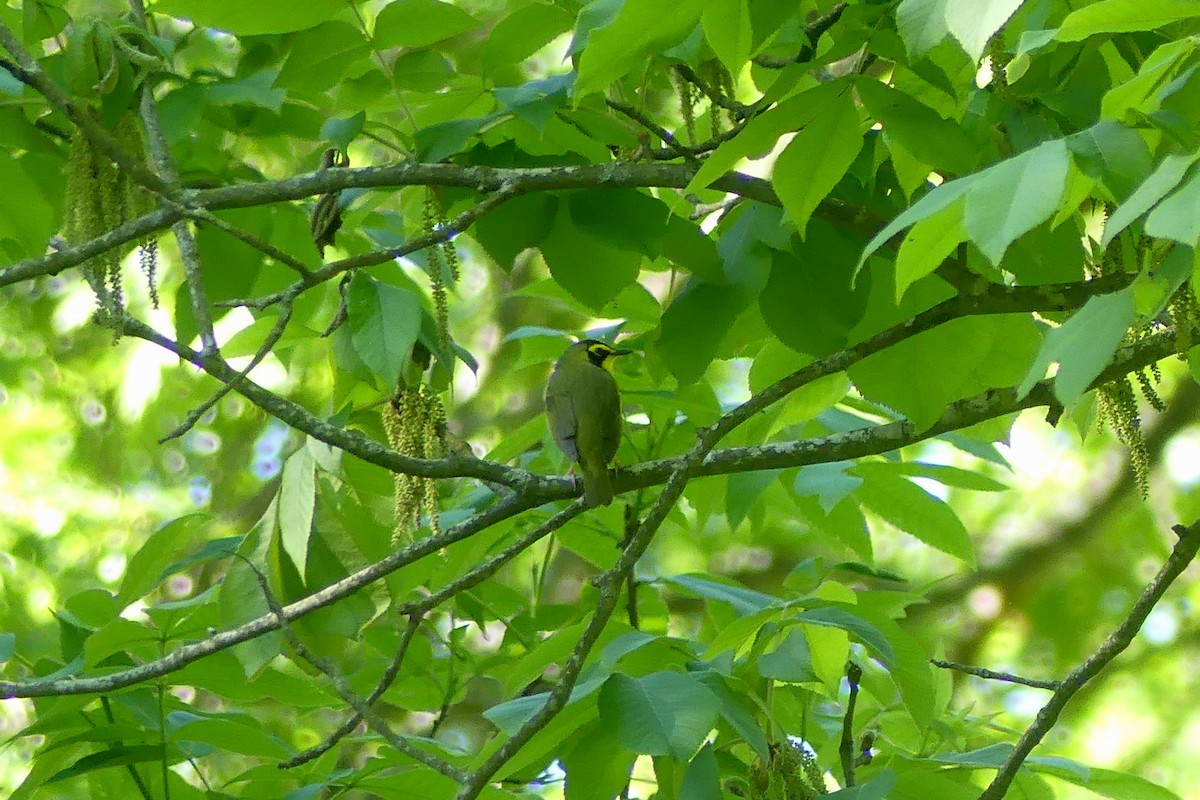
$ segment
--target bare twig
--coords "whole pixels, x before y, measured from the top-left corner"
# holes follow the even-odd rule
[[[253,571],[268,607],[277,620],[283,634],[298,656],[328,678],[338,696],[354,709],[356,715],[363,719],[373,731],[384,739],[397,751],[457,781],[464,779],[462,771],[443,760],[414,746],[402,737],[396,734],[382,717],[350,687],[349,683],[332,662],[311,652],[291,627],[290,623],[271,591],[264,574],[253,562],[238,553],[239,558]]]
[[[185,210],[185,214],[193,219],[210,225],[232,236],[303,276],[309,276],[312,271],[310,267],[288,253],[256,235],[224,220],[203,208],[193,207]]]
[[[673,67],[681,78],[692,84],[704,94],[713,105],[731,112],[743,119],[748,118],[757,110],[756,106],[743,104],[735,99],[727,96],[698,75],[689,65],[681,63],[675,63]]]
[[[940,668],[956,671],[985,679],[1013,683],[1040,689],[1055,690],[1061,686],[1061,681],[1051,680],[1044,680],[1027,678],[1013,674],[995,671],[989,669],[933,658],[929,662]]]
[[[843,786],[848,787],[855,785],[855,776],[854,771],[858,753],[855,752],[855,740],[853,734],[854,717],[859,686],[862,675],[862,668],[852,661],[847,664],[846,674],[849,690],[849,695],[843,720],[842,731],[839,746],[839,754],[843,771]]]
[[[421,624],[423,617],[413,613],[409,618],[397,650],[371,693],[363,702],[368,708],[373,706],[392,684],[397,676],[412,641]],[[320,743],[303,751],[292,758],[278,765],[280,769],[290,769],[313,760],[326,752],[354,730],[363,720],[362,716],[356,711]]]
[[[688,163],[699,169],[700,161],[690,147],[679,142],[672,133],[656,123],[639,110],[627,104],[610,99],[605,101],[609,107],[619,112],[645,128],[659,138],[675,156],[681,157]]]
[[[644,464],[618,472],[618,491],[668,482],[660,503],[672,503],[692,476],[755,470],[784,465],[812,464],[882,453],[952,430],[1025,408],[1049,403],[1053,398],[1050,381],[1042,381],[1021,401],[1012,390],[989,392],[950,406],[933,427],[921,432],[905,420],[816,440],[781,443],[711,452],[718,438],[785,395],[783,387],[796,387],[923,330],[911,321],[828,359],[791,375],[730,412],[686,456]],[[244,378],[237,390],[260,407],[298,430],[385,468],[434,478],[467,476],[515,487],[517,491],[440,536],[426,538],[285,608],[289,620],[344,597],[418,558],[546,501],[578,496],[573,480],[540,477],[526,471],[456,455],[440,460],[408,459],[359,434],[330,424]],[[0,697],[27,697],[104,692],[167,674],[197,659],[278,628],[273,616],[268,615],[183,648],[153,662],[104,677],[22,682],[0,682]],[[657,503],[638,528],[612,571],[601,576],[601,617],[611,613],[620,596],[619,585],[665,517],[665,507]],[[1121,351],[1116,361],[1095,380],[1095,386],[1169,355],[1174,349],[1174,332],[1167,330]],[[139,321],[127,318],[124,332],[154,342],[228,383],[239,374],[217,359],[208,358],[165,337]],[[1086,285],[1054,294],[1060,302],[1084,302]],[[551,716],[565,699],[566,693],[548,705]],[[1030,299],[1019,294],[1008,298],[1023,303]],[[473,576],[483,580],[482,570]]]
[[[1141,595],[1125,619],[1095,652],[1065,678],[1008,755],[990,784],[979,796],[979,800],[1002,800],[1022,765],[1034,748],[1055,725],[1060,714],[1075,694],[1088,682],[1097,676],[1112,660],[1129,646],[1149,614],[1173,582],[1193,560],[1200,549],[1200,520],[1189,526],[1177,526],[1173,529],[1179,537],[1168,559]]]
[[[813,57],[816,45],[820,37],[837,23],[849,4],[845,2],[838,2],[830,11],[805,25],[806,38],[810,41],[807,45],[801,46],[796,54],[790,57],[777,57],[762,55],[753,58],[756,64],[765,68],[780,69],[795,63],[805,62]]]
[[[402,163],[386,166],[320,171],[283,180],[241,184],[187,192],[186,208],[214,210],[251,207],[298,199],[346,188],[397,188],[407,186],[444,186],[472,188],[485,193],[498,193],[504,196],[576,188],[686,188],[696,170],[687,164],[632,162],[529,168],[498,168],[476,165]],[[185,214],[174,208],[159,208],[102,236],[68,250],[25,259],[0,269],[0,286],[59,272],[122,244],[158,231],[180,220]],[[732,171],[711,183],[710,188],[779,206],[780,202],[769,181]],[[840,202],[831,200],[818,208],[818,215],[848,230],[865,233],[877,230],[873,222]],[[325,265],[314,285],[348,269],[382,263],[394,258],[397,251],[385,250]],[[495,205],[484,205],[453,219],[447,229],[460,232]],[[441,241],[440,237],[419,245],[420,239],[406,244],[404,253]],[[242,303],[261,307],[270,303]]]
[[[158,440],[161,444],[183,435],[193,428],[203,416],[230,392],[236,390],[240,384],[261,362],[272,350],[284,333],[292,315],[294,304],[290,298],[284,300],[280,305],[280,311],[277,319],[271,330],[250,361],[232,380],[224,382],[214,395],[189,412],[186,418],[181,424]]]
[[[408,240],[400,247],[375,251],[332,262],[306,274],[301,281],[273,294],[253,299],[223,301],[217,305],[230,307],[243,306],[259,309],[265,308],[308,288],[317,285],[334,277],[360,268],[389,262],[433,246],[449,241],[470,227],[474,222],[519,193],[515,185],[505,184],[475,205],[459,214],[437,229]]]

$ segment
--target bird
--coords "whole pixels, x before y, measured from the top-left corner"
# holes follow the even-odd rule
[[[614,358],[631,352],[594,339],[584,339],[570,346],[557,361],[547,383],[545,401],[549,429],[556,443],[566,456],[580,465],[585,499],[589,507],[610,505],[614,496],[609,468],[620,443],[622,419],[618,386],[611,370]]]

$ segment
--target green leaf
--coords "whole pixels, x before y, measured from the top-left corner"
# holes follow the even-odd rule
[[[698,381],[713,360],[722,341],[751,298],[750,294],[733,287],[713,284],[692,279],[663,313],[655,348],[667,367],[676,378],[681,387]]]
[[[1066,142],[1072,153],[1076,164],[1083,173],[1092,178],[1103,182],[1115,198],[1126,198],[1151,170],[1152,164],[1151,153],[1144,139],[1136,131],[1122,124],[1108,120],[1102,120],[1096,124],[1067,138]]]
[[[482,715],[491,722],[504,733],[511,736],[546,703],[548,693],[543,692],[533,695],[527,695],[490,707]],[[569,705],[588,696],[604,685],[609,676],[605,674],[599,674],[577,683],[570,694]],[[564,654],[578,641],[577,637],[573,642],[568,642]]]
[[[211,745],[222,751],[275,760],[287,759],[293,752],[278,739],[262,730],[255,721],[244,717],[218,717],[196,717],[181,724],[171,732],[173,741],[199,742]],[[175,717],[176,712],[169,716]]]
[[[116,766],[125,766],[149,762],[159,762],[163,757],[163,750],[159,744],[150,745],[117,745],[101,751],[84,756],[69,766],[56,773],[47,780],[46,785]]]
[[[562,765],[566,774],[564,790],[565,800],[609,800],[618,795],[628,782],[636,754],[622,745],[616,731],[609,725],[594,723],[571,743],[561,756]]]
[[[1171,239],[1194,248],[1200,243],[1200,214],[1196,213],[1200,205],[1200,169],[1193,167],[1182,183],[1160,202],[1155,207],[1146,218],[1145,231],[1147,235],[1159,238]]]
[[[701,21],[706,38],[715,53],[730,73],[736,75],[749,58],[752,40],[751,24],[747,0],[711,0],[705,6],[701,17]]]
[[[502,270],[509,271],[518,255],[526,249],[538,246],[550,232],[556,219],[559,200],[556,195],[532,193],[511,199],[477,221],[468,234],[482,246]]]
[[[1138,68],[1136,75],[1128,76],[1118,67],[1115,73],[1125,79],[1106,91],[1101,102],[1101,117],[1108,119],[1122,121],[1129,115],[1148,114],[1158,110],[1161,104],[1161,93],[1165,86],[1170,86],[1174,78],[1193,64],[1198,45],[1191,36],[1166,43],[1154,49]]]
[[[856,90],[869,114],[882,124],[884,131],[914,157],[923,163],[950,174],[962,174],[970,171],[979,158],[979,149],[958,124],[941,116],[931,108],[905,93],[877,80],[864,78],[855,83]]]
[[[610,83],[635,68],[642,69],[645,55],[655,52],[661,52],[680,42],[693,30],[708,0],[682,0],[672,5],[670,13],[664,13],[661,4],[656,0],[627,0],[620,5],[614,19],[608,24],[590,31],[587,42],[579,59],[578,76],[575,86],[575,96],[580,98],[603,89]]]
[[[1151,782],[1137,775],[1084,765],[1061,758],[1031,757],[1025,762],[1026,766],[1042,774],[1050,775],[1099,795],[1117,800],[1180,800],[1180,796],[1170,789]]]
[[[773,596],[751,590],[729,582],[722,582],[713,576],[699,574],[675,575],[664,580],[706,599],[727,603],[740,615],[752,614],[777,605],[779,601]]]
[[[1050,364],[1056,362],[1060,365],[1053,384],[1055,396],[1066,406],[1086,391],[1092,382],[1109,363],[1121,340],[1134,320],[1135,310],[1132,289],[1126,289],[1119,292],[1093,297],[1067,321],[1047,334],[1040,350],[1029,371],[1018,389],[1018,395],[1023,398],[1038,381],[1042,380]]]
[[[566,208],[560,207],[553,226],[545,238],[538,245],[555,280],[582,304],[595,311],[600,311],[626,287],[636,282],[642,258],[638,253],[623,249],[619,249],[579,228]]]
[[[709,688],[721,702],[721,715],[759,757],[764,759],[768,758],[769,746],[766,737],[755,718],[755,708],[751,698],[753,693],[748,686],[739,679],[727,677],[715,671],[709,670],[693,674],[695,678]]]
[[[818,682],[818,677],[813,670],[811,653],[808,642],[802,630],[792,628],[776,647],[760,656],[757,661],[757,668],[760,675],[770,680],[797,683]]]
[[[300,575],[305,574],[316,506],[316,493],[315,464],[311,451],[303,446],[290,455],[283,466],[279,498],[279,525],[282,546]]]
[[[355,273],[350,285],[347,300],[349,327],[354,348],[361,361],[388,387],[395,387],[408,364],[420,328],[421,318],[421,304],[417,297],[407,289],[380,282],[360,271]]]
[[[154,12],[190,19],[199,26],[215,28],[241,36],[291,32],[311,28],[346,11],[344,0],[308,0],[300,4],[287,0],[257,0],[253,3],[247,3],[242,0],[158,0],[154,5]]]
[[[937,213],[971,190],[980,175],[975,174],[944,183],[936,187],[902,212],[869,241],[859,258],[855,274],[859,274],[868,257],[885,244],[896,234],[920,221]]]
[[[949,486],[976,491],[1007,491],[1009,487],[983,473],[948,465],[926,463],[917,461],[903,462],[863,462],[856,467],[855,473],[868,475],[870,471],[881,470],[894,474],[927,478]]]
[[[492,73],[503,67],[519,63],[547,45],[557,36],[570,29],[574,18],[566,9],[552,4],[532,3],[515,10],[496,23],[483,46],[483,68],[486,73]]]
[[[1179,155],[1173,154],[1167,155],[1159,165],[1141,184],[1111,215],[1106,222],[1101,245],[1106,248],[1119,233],[1152,208],[1165,196],[1181,182],[1190,168],[1200,157],[1200,150],[1194,153]]]
[[[861,484],[861,479],[851,474],[846,470],[855,462],[842,461],[802,466],[796,476],[793,488],[798,495],[815,495],[824,511],[828,513]]]
[[[847,631],[872,650],[886,667],[893,668],[896,663],[896,656],[892,645],[880,630],[871,622],[864,619],[856,613],[853,607],[845,604],[830,604],[804,610],[794,618],[799,622],[836,628]]]
[[[396,47],[423,48],[475,28],[478,24],[475,18],[458,6],[438,0],[393,0],[385,6],[376,19],[374,33],[376,47],[382,49]]]
[[[371,51],[368,42],[357,27],[346,22],[330,21],[298,33],[293,40],[290,52],[282,67],[276,80],[276,85],[294,92],[313,93],[325,90],[337,84],[356,61],[367,60]]]
[[[905,340],[852,366],[847,373],[863,396],[903,412],[918,430],[926,430],[938,420],[948,404],[992,389],[1012,386],[1025,376],[1041,342],[1037,327],[1027,315],[1011,314],[991,317],[959,318]]]
[[[361,111],[351,116],[343,118],[331,118],[322,125],[320,135],[324,139],[344,151],[354,139],[362,132],[366,116],[365,111]]]
[[[1071,12],[1064,20],[1058,31],[1057,38],[1062,41],[1080,41],[1098,33],[1107,33],[1150,30],[1184,19],[1200,16],[1200,7],[1192,0],[1102,0]]]
[[[846,83],[844,92],[836,96],[825,111],[798,132],[777,159],[772,175],[772,183],[786,210],[803,237],[809,218],[821,202],[833,189],[845,174],[862,148],[858,112]]]
[[[835,800],[884,800],[890,796],[897,783],[897,774],[890,769],[886,769],[863,784],[843,789],[823,796]],[[930,793],[925,796],[930,800],[945,800],[939,795]]]
[[[806,241],[796,245],[791,252],[771,251],[771,267],[767,284],[758,299],[763,320],[783,344],[800,353],[821,357],[846,346],[851,332],[861,319],[867,305],[871,280],[863,278],[855,284],[853,274],[856,241],[825,223],[815,221]]]
[[[730,530],[736,530],[752,510],[765,490],[777,480],[783,470],[763,470],[763,471],[730,475],[726,495],[726,512]]]
[[[724,272],[720,254],[712,238],[696,225],[673,214],[666,223],[666,231],[661,237],[660,249],[661,255],[679,267],[708,282],[719,283],[724,280]]]
[[[47,242],[54,231],[57,201],[52,201],[47,191],[50,185],[44,181],[52,179],[62,186],[58,163],[48,160],[45,156],[28,154],[18,157],[10,153],[8,157],[0,158],[0,182],[5,188],[0,194],[0,241],[8,237],[16,242],[21,254],[30,257],[44,252]]]
[[[950,33],[947,18],[947,8],[951,0],[902,0],[896,11],[896,21],[897,27],[910,54],[915,58],[919,58],[941,42]]]
[[[139,548],[129,561],[117,597],[117,603],[121,609],[147,594],[168,576],[167,569],[195,546],[196,535],[202,531],[212,518],[209,514],[191,514],[170,521],[150,536]]]
[[[274,498],[263,515],[248,534],[238,551],[244,558],[232,560],[220,585],[218,604],[222,625],[228,628],[235,627],[270,612],[260,582],[251,564],[262,574],[269,576],[275,571],[271,564],[272,545],[277,532],[278,510],[278,499]],[[264,667],[279,654],[283,639],[283,632],[276,631],[238,645],[233,652],[243,669],[245,677],[258,675]]]
[[[688,764],[685,770],[679,793],[679,800],[721,800],[726,796],[721,790],[721,772],[711,743],[706,743]]]
[[[660,242],[666,235],[671,214],[665,203],[649,194],[632,189],[598,189],[572,192],[567,196],[567,205],[572,223],[580,230],[614,247],[652,257],[657,255]]]
[[[4,663],[11,659],[15,650],[16,636],[13,632],[0,633],[0,664]]]
[[[916,223],[906,236],[900,247],[896,260],[896,303],[900,303],[906,290],[918,280],[934,272],[957,248],[967,238],[963,218],[963,202],[955,202],[935,214]]]
[[[993,263],[999,265],[1008,246],[1017,238],[1049,218],[1057,209],[1065,189],[1069,163],[1068,149],[1062,140],[1053,139],[981,172],[967,197],[964,215],[965,226],[972,240]]]
[[[974,548],[969,534],[955,512],[945,503],[915,484],[903,478],[891,478],[880,475],[869,475],[854,494],[871,511],[898,529],[941,551],[960,559],[973,567],[975,560]]]
[[[681,761],[689,760],[715,724],[721,703],[709,688],[688,675],[676,672],[657,672],[636,679],[619,674],[612,675],[604,685],[599,696],[599,707],[602,724],[614,727],[618,739],[624,747],[637,753],[652,755],[670,755]]]
[[[684,191],[693,192],[704,188],[730,170],[743,158],[758,159],[772,151],[781,136],[807,125],[833,103],[846,89],[843,81],[831,81],[806,90],[751,118],[735,137],[722,143],[707,157]]]
[[[948,4],[945,12],[946,22],[950,31],[975,62],[979,61],[992,38],[1020,7],[1025,0],[957,0]]]

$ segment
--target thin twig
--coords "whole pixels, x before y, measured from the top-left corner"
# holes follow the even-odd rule
[[[512,195],[577,188],[685,188],[696,172],[692,166],[680,163],[622,162],[530,168],[498,168],[479,165],[400,163],[386,166],[325,170],[280,180],[237,184],[210,189],[190,190],[182,201],[187,208],[215,210],[261,206],[349,188],[383,189],[410,186],[440,186],[469,188],[486,193],[499,192],[509,185]],[[166,228],[185,216],[175,208],[159,208],[91,241],[63,251],[24,259],[0,269],[0,286],[57,273],[122,244]],[[780,202],[769,181],[731,171],[712,182],[710,188],[778,206]],[[817,215],[844,229],[860,233],[875,233],[876,222],[837,200],[828,200],[819,207]],[[383,263],[394,257],[396,251],[386,250],[327,265],[318,283],[350,268]],[[465,213],[463,225],[457,217],[449,227],[459,232],[493,206],[487,205]],[[271,303],[241,303],[262,308]],[[415,240],[403,249],[419,249]]]
[[[279,623],[280,629],[297,655],[328,678],[338,696],[354,709],[355,713],[363,719],[373,731],[383,738],[397,751],[459,782],[463,781],[464,773],[449,763],[416,747],[394,732],[383,718],[350,687],[349,683],[331,661],[310,651],[293,629],[282,608],[275,599],[264,574],[253,562],[237,553],[238,557],[252,570],[259,584],[266,604]]]
[[[294,305],[291,299],[285,299],[280,305],[280,312],[274,325],[248,364],[231,380],[223,383],[211,397],[189,412],[186,418],[181,424],[158,440],[161,444],[184,435],[195,426],[204,415],[232,391],[236,390],[241,383],[271,352],[283,335],[292,316]]]
[[[289,620],[325,606],[430,553],[544,502],[578,495],[572,481],[565,478],[544,478],[521,470],[458,456],[433,461],[407,459],[356,433],[335,427],[288,401],[246,380],[238,391],[272,415],[319,440],[388,469],[433,477],[472,476],[517,488],[495,505],[438,536],[426,538],[321,590],[286,607]],[[991,392],[951,405],[930,430],[918,431],[906,420],[820,439],[717,451],[698,462],[694,451],[683,457],[648,463],[618,472],[619,491],[659,484],[665,479],[674,494],[682,490],[679,476],[683,469],[696,476],[756,470],[784,464],[813,464],[883,453],[1023,408],[1047,404],[1053,397],[1050,380],[1040,383],[1021,401],[1012,390]],[[29,697],[106,692],[167,674],[201,658],[278,628],[272,615],[266,616],[179,649],[158,660],[107,676],[31,681],[0,681],[0,697]],[[1092,385],[1097,385],[1170,355],[1174,347],[1174,331],[1167,330],[1123,350]],[[124,332],[158,344],[223,381],[231,381],[237,373],[160,334],[139,321],[127,317]],[[730,429],[730,419],[750,417],[781,396],[778,391],[764,391],[722,419],[718,434]],[[627,570],[648,543],[644,533],[649,525],[658,525],[654,510],[642,524],[616,566]],[[614,608],[620,592],[601,594],[601,611],[610,600]],[[785,379],[789,386],[804,385],[795,375]],[[1073,298],[1075,291],[1063,291],[1060,302]],[[922,331],[907,322],[908,336]],[[1074,302],[1083,303],[1083,293]]]
[[[363,702],[368,708],[372,707],[393,683],[398,674],[412,640],[421,624],[423,617],[417,614],[411,614],[396,652],[371,693]],[[278,765],[280,769],[290,769],[308,762],[322,755],[351,733],[363,720],[362,716],[356,711],[320,743],[303,751],[292,758]]]
[[[765,68],[780,69],[795,63],[810,61],[815,52],[816,45],[820,37],[837,23],[849,4],[845,2],[839,2],[827,13],[805,25],[805,35],[809,41],[807,45],[802,45],[794,56],[788,57],[776,57],[764,55],[760,55],[754,58],[754,63]]]
[[[693,85],[701,91],[713,105],[734,113],[740,118],[745,119],[752,115],[756,111],[756,107],[752,105],[747,105],[727,96],[722,92],[713,87],[699,76],[688,64],[677,63],[672,65],[680,77]]]
[[[985,679],[1013,683],[1040,689],[1055,690],[1061,686],[1062,681],[1034,679],[974,666],[933,658],[929,662],[940,668],[956,671]]]
[[[849,694],[843,721],[841,736],[839,746],[839,754],[843,771],[843,787],[850,787],[855,785],[855,776],[854,772],[857,756],[853,733],[854,717],[860,681],[862,676],[862,668],[852,661],[847,664],[846,675],[849,688]]]
[[[267,241],[256,235],[222,219],[206,209],[197,207],[184,209],[185,214],[191,218],[210,225],[232,236],[303,276],[311,275],[312,269],[298,259]]]
[[[386,263],[430,247],[447,242],[466,230],[479,219],[519,193],[519,188],[514,184],[504,184],[478,203],[434,230],[408,240],[400,247],[378,250],[332,262],[306,274],[301,281],[275,293],[254,299],[238,299],[219,302],[217,306],[232,307],[244,306],[261,310],[339,275],[359,268]]]
[[[661,140],[676,156],[681,157],[688,163],[698,168],[701,162],[689,147],[678,142],[674,134],[657,124],[646,115],[632,106],[608,98],[605,102],[609,107],[619,112],[648,130]]]
[[[1132,642],[1148,615],[1174,581],[1190,564],[1200,549],[1200,520],[1187,527],[1177,525],[1174,529],[1178,539],[1169,557],[1139,598],[1125,619],[1097,650],[1064,679],[1029,727],[1022,735],[999,769],[993,780],[979,796],[979,800],[1000,800],[1004,797],[1022,765],[1036,746],[1055,725],[1060,714],[1074,695],[1099,673]]]

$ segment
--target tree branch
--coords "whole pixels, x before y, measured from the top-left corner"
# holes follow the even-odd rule
[[[363,702],[369,708],[373,706],[392,684],[397,676],[412,640],[420,626],[422,619],[421,615],[411,614],[396,652],[369,696]],[[301,752],[292,758],[278,765],[280,769],[290,769],[313,760],[326,752],[354,730],[364,718],[356,711],[320,743]]]
[[[279,629],[280,621],[274,614],[266,614],[237,627],[221,632],[200,641],[182,646],[163,657],[129,669],[98,677],[46,679],[16,682],[0,680],[0,698],[54,696],[105,693],[169,674],[199,659],[240,643]],[[427,537],[282,608],[283,620],[291,621],[348,596],[396,570],[538,505],[518,495],[509,495],[497,503],[438,535]]]
[[[1062,686],[1062,681],[1031,679],[1009,673],[999,672],[984,668],[933,658],[929,662],[940,668],[956,671],[985,679],[1013,683],[1040,689],[1055,690]]]
[[[805,28],[806,37],[809,41],[808,45],[802,46],[794,56],[788,57],[777,57],[761,55],[754,58],[754,63],[765,68],[780,69],[795,63],[804,62],[810,60],[814,54],[816,45],[820,37],[837,23],[849,4],[845,2],[838,2],[830,11],[807,24]]]
[[[1177,526],[1174,529],[1179,538],[1166,562],[1136,602],[1127,617],[1096,651],[1064,679],[1002,764],[993,780],[979,796],[979,800],[999,800],[1003,798],[1025,760],[1046,734],[1053,728],[1066,705],[1083,686],[1097,675],[1132,642],[1148,615],[1172,583],[1194,559],[1200,549],[1200,519],[1189,527]]]
[[[359,697],[332,662],[311,652],[292,628],[289,621],[271,591],[265,576],[257,566],[247,559],[237,555],[254,573],[269,609],[290,645],[299,657],[328,678],[338,696],[354,710],[356,716],[363,720],[396,751],[457,781],[463,781],[463,772],[445,761],[414,746],[394,732],[388,724],[375,712],[370,703]]]

